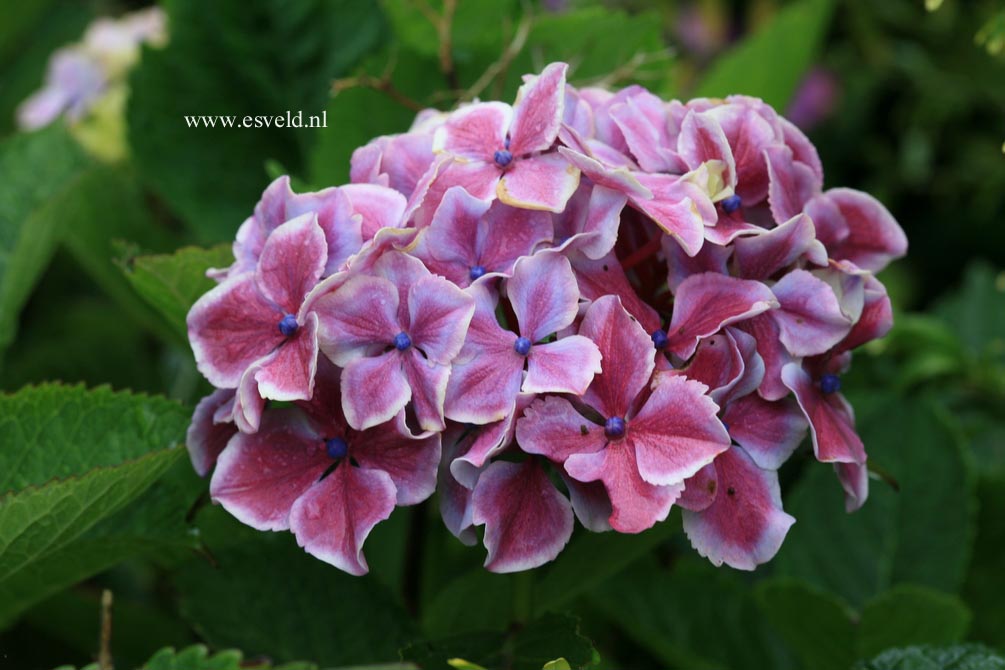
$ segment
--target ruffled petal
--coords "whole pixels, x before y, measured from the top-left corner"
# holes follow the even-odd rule
[[[772,287],[772,291],[780,304],[779,308],[770,313],[778,324],[780,340],[792,355],[798,357],[812,356],[826,352],[843,339],[851,331],[852,321],[842,311],[837,297],[827,283],[804,270],[792,270]]]
[[[276,228],[265,243],[256,273],[256,279],[263,295],[287,313],[297,314],[307,294],[316,286],[326,266],[328,245],[323,231],[317,222],[317,214],[309,213],[293,219]]]
[[[363,543],[376,524],[388,518],[395,507],[396,493],[394,482],[385,471],[353,467],[346,458],[325,478],[313,486],[297,500],[290,513],[290,527],[297,539],[298,544],[315,557],[353,575],[362,575],[368,573],[368,565],[363,553]]]
[[[233,436],[239,431],[232,421],[220,421],[217,417],[219,409],[229,406],[232,412],[235,393],[233,389],[218,389],[209,395],[201,399],[197,405],[186,435],[186,445],[194,470],[200,477],[204,477],[213,469],[219,455]]]
[[[741,448],[733,447],[716,459],[715,465],[718,482],[718,491],[713,504],[701,512],[683,511],[683,523],[685,532],[696,550],[717,566],[725,564],[739,570],[752,570],[774,557],[795,519],[783,511],[777,473],[758,468]]]
[[[408,295],[409,324],[408,333],[414,345],[421,349],[430,362],[447,365],[458,355],[465,341],[465,335],[475,309],[475,301],[457,286],[441,277],[431,275],[423,278],[413,285]]]
[[[264,361],[255,375],[259,393],[263,398],[282,401],[305,400],[312,397],[319,349],[317,336],[318,318],[315,313],[309,313],[294,335],[286,340],[271,357]]]
[[[516,421],[516,437],[521,447],[525,452],[544,456],[557,463],[562,464],[572,455],[582,453],[594,453],[602,450],[607,443],[603,428],[582,416],[566,399],[553,396],[545,396],[537,399],[524,411],[524,415]]]
[[[319,318],[318,338],[321,349],[336,365],[344,366],[356,358],[381,351],[392,343],[394,337],[402,330],[398,319],[399,289],[387,279],[365,275],[359,275],[350,278],[334,291],[313,301],[312,308]]]
[[[782,378],[787,387],[794,392],[799,405],[810,424],[814,450],[818,461],[825,462],[855,463],[864,464],[866,460],[864,445],[854,429],[854,417],[851,407],[840,393],[823,394],[814,384],[809,374],[797,363],[791,363],[784,366],[782,373]]]
[[[584,402],[597,410],[606,418],[616,416],[624,418],[628,412],[633,401],[648,385],[655,366],[655,349],[650,336],[626,311],[615,294],[596,299],[587,310],[580,327],[580,334],[595,342],[602,358],[601,365],[603,370],[593,381],[583,398]]]
[[[871,195],[853,189],[839,188],[832,189],[813,199],[806,205],[806,213],[810,215],[818,229],[818,236],[828,248],[832,259],[850,261],[859,267],[874,272],[879,272],[894,259],[904,256],[907,251],[907,239],[902,229],[887,209]]]
[[[681,283],[676,294],[673,313],[668,332],[670,351],[682,358],[689,358],[694,352],[700,339],[718,332],[723,326],[748,319],[778,306],[778,301],[767,286],[757,281],[739,279],[714,273],[703,273],[689,278]]]
[[[188,313],[187,320],[189,339],[199,371],[217,388],[236,388],[244,371],[253,363],[272,351],[285,340],[277,325],[284,315],[274,308],[259,291],[252,273],[246,273],[226,280],[199,298]]]
[[[516,264],[513,275],[507,283],[507,293],[520,326],[520,334],[536,342],[571,325],[577,314],[579,294],[578,286],[569,261],[563,255],[555,253],[539,253],[519,260]]]
[[[332,462],[325,451],[323,437],[317,434],[299,410],[288,408],[270,411],[263,417],[261,429],[253,434],[240,433],[232,439],[219,457],[210,485],[211,498],[243,523],[259,530],[284,530],[289,528],[289,514],[296,500],[314,484]]]
[[[509,150],[516,156],[549,149],[557,137],[564,111],[566,73],[568,65],[564,63],[552,63],[545,68],[540,75],[520,87],[513,111],[512,123],[509,130],[510,138]]]
[[[657,486],[647,483],[639,474],[634,446],[624,440],[595,453],[571,455],[565,465],[568,475],[581,482],[602,482],[608,494],[612,507],[609,523],[614,530],[624,533],[639,533],[666,519],[672,506],[683,490],[683,484]]]
[[[518,208],[558,212],[563,211],[579,184],[581,171],[558,154],[552,153],[515,160],[503,174],[496,186],[496,195],[502,202]]]
[[[448,380],[451,370],[450,366],[430,361],[413,348],[404,354],[404,373],[411,390],[412,407],[421,430],[437,432],[444,430],[444,405]]]
[[[710,507],[716,498],[718,490],[718,479],[714,462],[704,467],[684,482],[685,489],[676,503],[682,508],[693,512],[700,512]]]
[[[703,384],[680,377],[661,377],[651,395],[637,415],[629,419],[626,440],[634,443],[640,476],[649,484],[664,485],[680,483],[714,460],[716,456],[730,447],[730,437],[716,415],[719,408],[706,393],[707,388]]]
[[[434,491],[436,484],[436,473],[441,454],[441,436],[437,434],[415,437],[408,431],[403,414],[399,414],[394,420],[351,436],[350,454],[362,468],[387,472],[396,487],[396,505],[414,505],[428,498]]]
[[[534,568],[555,559],[570,539],[574,523],[572,507],[568,500],[555,488],[544,469],[536,459],[531,458],[522,463],[498,461],[490,465],[480,476],[473,495],[473,522],[485,526],[484,543],[488,553],[484,566],[490,571],[500,573],[514,572]]]
[[[764,231],[756,235],[738,238],[734,243],[734,259],[737,272],[741,277],[751,279],[768,279],[784,268],[788,267],[804,256],[817,265],[823,266],[827,264],[826,250],[820,242],[816,240],[813,222],[807,215],[799,214],[772,229]]]
[[[489,163],[493,161],[494,152],[503,148],[507,131],[513,116],[513,110],[509,105],[499,102],[473,103],[461,108],[449,116],[444,124],[438,128],[434,135],[433,146],[434,152],[445,151],[460,157]]]
[[[343,408],[347,422],[356,430],[364,430],[390,420],[401,411],[412,397],[412,389],[402,367],[402,354],[394,349],[378,356],[357,358],[347,364],[342,372],[341,384]]]
[[[522,389],[526,393],[570,393],[581,396],[593,380],[595,375],[601,372],[601,354],[594,342],[580,335],[571,335],[552,342],[533,346],[527,358],[527,374],[524,379]]]
[[[806,436],[808,424],[797,403],[791,397],[772,402],[765,400],[755,393],[733,401],[727,406],[723,415],[723,421],[728,427],[730,436],[741,446],[761,469],[776,470],[786,461]]]

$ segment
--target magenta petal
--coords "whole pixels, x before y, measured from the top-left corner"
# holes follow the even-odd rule
[[[478,477],[493,457],[507,449],[511,444],[515,431],[516,415],[520,414],[524,404],[529,403],[532,396],[522,396],[515,410],[504,419],[482,426],[471,428],[460,428],[466,432],[452,451],[449,471],[453,478],[462,485],[471,489],[475,487]]]
[[[826,265],[827,261],[826,249],[816,240],[813,222],[807,215],[799,214],[772,229],[764,231],[756,235],[738,238],[734,243],[734,256],[737,272],[742,277],[752,279],[768,279],[782,269],[791,265],[804,255],[817,265]]]
[[[662,377],[637,415],[629,419],[627,439],[635,445],[639,473],[646,482],[656,485],[666,485],[678,483],[693,475],[730,446],[730,439],[717,414],[719,407],[704,393],[707,389],[703,384],[680,377]]]
[[[727,324],[745,320],[778,306],[778,302],[768,286],[756,281],[739,279],[714,273],[705,273],[690,277],[681,283],[676,294],[672,319],[668,329],[669,349],[678,356],[685,359],[693,354],[700,339],[712,335]]]
[[[781,306],[770,314],[779,324],[781,341],[793,356],[802,357],[820,354],[830,349],[839,342],[851,331],[852,321],[842,313],[837,297],[827,283],[804,270],[792,270],[771,288]]]
[[[496,200],[477,227],[477,251],[479,263],[489,272],[511,276],[514,264],[520,257],[531,255],[539,246],[551,240],[552,234],[551,215],[545,212],[515,208]]]
[[[820,192],[823,183],[808,165],[794,160],[791,148],[781,145],[766,147],[764,152],[769,174],[769,189],[768,198],[771,211],[776,221],[781,222],[786,221],[802,213],[807,202]]]
[[[449,365],[440,364],[427,359],[414,348],[404,354],[404,372],[411,390],[412,407],[420,427],[426,431],[438,432],[444,430],[444,408],[448,379],[451,369]]]
[[[656,224],[677,241],[690,257],[696,255],[704,242],[706,222],[710,224],[715,222],[717,218],[714,206],[708,196],[700,188],[689,182],[682,181],[680,177],[668,175],[658,174],[654,175],[640,175],[639,181],[653,193],[653,198],[645,200],[634,198],[631,201],[634,206],[652,219]]]
[[[313,392],[319,347],[317,339],[318,319],[317,314],[309,313],[294,335],[281,345],[274,355],[256,372],[255,377],[261,397],[273,400],[288,401],[309,399]]]
[[[609,520],[613,510],[610,499],[604,486],[601,482],[582,483],[572,478],[563,471],[559,473],[566,485],[575,515],[584,528],[593,532],[604,532],[613,530]]]
[[[661,374],[684,377],[702,383],[710,389],[709,396],[717,403],[721,404],[724,396],[733,389],[745,372],[745,361],[734,338],[727,329],[720,334],[707,338],[700,343],[690,363],[686,368],[670,370]]]
[[[784,383],[794,392],[801,409],[810,423],[811,434],[817,459],[822,462],[865,463],[866,457],[864,446],[854,428],[854,417],[851,407],[840,393],[823,394],[814,384],[808,373],[797,363],[791,363],[784,366],[782,376]]]
[[[472,196],[460,186],[448,189],[435,212],[432,221],[420,238],[414,254],[422,260],[430,271],[445,277],[458,285],[465,286],[470,282],[469,269],[478,262],[476,241],[479,222],[488,210],[490,203]]]
[[[298,544],[313,556],[353,575],[362,575],[368,573],[368,566],[361,549],[367,537],[376,524],[388,518],[395,507],[396,491],[391,477],[384,471],[353,467],[346,458],[324,479],[313,486],[297,500],[290,513],[290,527],[297,539]]]
[[[732,252],[732,248],[720,246],[715,244],[704,244],[696,255],[690,257],[682,247],[669,236],[664,236],[661,245],[668,266],[668,283],[671,293],[675,294],[682,282],[692,275],[707,272],[713,272],[725,275],[729,274],[727,264]]]
[[[516,263],[513,275],[507,283],[507,293],[520,326],[520,333],[535,343],[571,325],[578,312],[579,289],[569,261],[562,254],[546,252],[522,259]]]
[[[265,400],[261,395],[255,377],[261,368],[275,357],[275,352],[251,364],[241,377],[236,392],[232,417],[240,432],[253,433],[259,429],[265,406]]]
[[[774,557],[795,519],[783,511],[777,473],[759,469],[741,448],[733,447],[715,460],[718,483],[716,499],[709,508],[699,512],[684,511],[683,516],[684,530],[696,550],[718,567],[724,563],[736,569],[751,570]]]
[[[407,204],[405,196],[392,189],[370,184],[349,184],[339,188],[349,200],[353,212],[362,218],[361,233],[364,240],[372,239],[378,230],[385,228],[397,228],[403,225],[403,217]]]
[[[355,430],[364,430],[390,420],[404,408],[413,395],[407,378],[402,369],[402,353],[393,349],[378,356],[358,358],[349,362],[344,368],[341,380],[341,386],[343,409],[347,421]]]
[[[783,366],[792,361],[792,357],[780,341],[780,331],[777,322],[768,314],[762,314],[737,325],[738,328],[752,336],[756,342],[756,351],[763,361],[764,369],[763,379],[758,389],[759,394],[767,400],[777,400],[789,395],[789,390],[782,381],[781,374]]]
[[[836,473],[845,493],[845,506],[848,513],[856,511],[867,501],[869,489],[869,475],[867,465],[858,463],[834,463]]]
[[[654,95],[645,90],[627,98],[624,103],[613,105],[610,110],[610,115],[620,130],[631,152],[638,162],[640,167],[647,172],[670,172],[679,165],[680,160],[673,149],[674,143],[671,134],[671,125],[667,104]]]
[[[327,242],[315,214],[304,214],[281,225],[270,235],[263,249],[256,274],[256,278],[264,295],[288,313],[296,314],[307,294],[314,288],[324,271],[327,260]]]
[[[718,482],[715,464],[714,462],[704,467],[684,482],[684,490],[677,502],[681,508],[694,512],[700,512],[711,506],[716,499]]]
[[[555,559],[570,539],[574,522],[571,504],[555,487],[537,459],[529,459],[522,464],[498,461],[490,465],[480,477],[473,496],[473,520],[476,525],[485,525],[484,541],[488,554],[484,565],[490,571],[500,573],[514,572],[534,568]]]
[[[586,403],[603,414],[605,419],[612,416],[626,417],[632,402],[648,385],[653,371],[656,351],[649,335],[625,310],[617,296],[609,295],[595,300],[587,310],[580,328],[580,334],[595,342],[602,357],[602,373],[595,378],[583,398]]]
[[[571,251],[569,255],[576,277],[579,290],[582,298],[592,301],[598,300],[607,295],[615,295],[619,297],[623,306],[630,315],[637,319],[645,331],[650,334],[655,330],[660,328],[660,318],[656,311],[647,303],[640,298],[630,283],[616,256],[610,253],[594,261],[578,251]]]
[[[713,107],[707,113],[714,117],[722,128],[730,145],[736,166],[736,192],[748,206],[760,202],[766,197],[768,189],[768,176],[766,163],[763,153],[764,148],[777,141],[775,127],[752,107],[739,104],[727,104]]]
[[[782,129],[785,143],[792,151],[795,159],[809,167],[815,176],[817,182],[822,184],[824,175],[822,164],[816,149],[803,132],[793,123],[783,117],[778,117],[777,120]]]
[[[638,181],[633,173],[625,167],[609,167],[594,158],[561,146],[558,151],[567,161],[576,167],[595,184],[623,193],[629,197],[637,199],[649,199],[653,197],[652,192]]]
[[[582,453],[570,456],[565,465],[568,475],[581,482],[602,481],[611,501],[612,511],[609,522],[614,530],[624,533],[639,533],[666,519],[671,507],[683,490],[683,485],[655,486],[644,481],[639,474],[635,450],[628,441],[620,441],[598,452],[586,454]]]
[[[540,75],[534,78],[519,89],[510,128],[510,144],[508,148],[516,156],[549,149],[557,137],[564,111],[566,73],[568,65],[564,63],[552,63],[545,68]]]
[[[892,306],[884,285],[874,277],[868,277],[865,283],[864,290],[864,304],[860,316],[849,334],[837,347],[837,353],[844,352],[886,335],[893,326]]]
[[[459,449],[464,448],[456,441],[463,428],[457,427],[446,431],[444,439],[444,451],[437,477],[437,495],[441,517],[447,529],[465,545],[474,546],[478,540],[477,535],[473,527],[472,512],[472,489],[480,473],[476,469],[470,489],[452,475],[451,468]]]
[[[723,177],[724,182],[731,186],[736,184],[736,167],[732,151],[723,129],[713,115],[708,112],[689,111],[683,120],[680,133],[677,139],[677,147],[678,151],[691,170],[710,160],[721,160],[725,166]]]
[[[218,457],[232,436],[238,432],[236,426],[231,422],[219,422],[216,417],[217,411],[226,406],[233,407],[235,392],[231,389],[218,389],[199,401],[186,434],[186,445],[194,470],[200,477],[204,477],[213,469]]]
[[[277,325],[284,316],[263,297],[258,289],[252,273],[246,273],[228,279],[205,294],[193,305],[187,317],[189,339],[200,371],[215,387],[236,388],[244,371],[254,362],[272,351],[285,340]]]
[[[580,180],[580,170],[555,152],[521,159],[515,159],[508,170],[504,172],[496,187],[496,196],[503,202],[514,207],[555,212],[563,211],[568,201],[576,190]]]
[[[891,261],[906,254],[907,248],[907,239],[902,229],[887,209],[877,200],[868,194],[850,189],[840,188],[830,190],[815,198],[807,204],[806,212],[812,217],[818,229],[818,236],[828,248],[832,258],[839,260],[849,260],[859,267],[874,272],[879,272]]]
[[[381,277],[359,275],[350,278],[336,290],[313,301],[312,307],[319,319],[318,339],[322,350],[336,365],[344,366],[357,357],[382,351],[401,330],[397,315],[399,304],[399,290],[393,283]]]
[[[426,276],[413,285],[408,295],[408,306],[410,322],[409,334],[414,344],[420,348],[431,363],[447,365],[456,357],[464,344],[465,336],[475,308],[474,300],[454,284],[438,276]]]
[[[527,374],[523,382],[522,391],[529,393],[570,393],[581,396],[593,380],[595,375],[601,372],[601,354],[593,341],[580,335],[571,335],[556,341],[533,346],[528,356]]]
[[[723,415],[723,421],[729,428],[730,436],[741,446],[761,469],[776,470],[785,462],[806,436],[808,424],[797,403],[791,398],[773,402],[767,401],[755,393],[733,401],[727,406]]]
[[[499,102],[487,102],[470,104],[452,113],[434,135],[433,151],[445,151],[460,157],[492,163],[495,151],[503,148],[506,134],[511,122],[513,111],[509,105]]]
[[[253,434],[238,434],[220,455],[210,485],[210,493],[213,500],[242,522],[259,530],[283,530],[289,527],[289,513],[296,500],[316,482],[331,462],[325,451],[322,437],[315,432],[298,409],[280,409],[271,411],[264,416],[260,430]]]
[[[582,416],[566,399],[553,396],[545,396],[537,399],[524,411],[524,415],[516,421],[516,438],[524,452],[545,456],[556,463],[564,463],[571,455],[581,453],[594,453],[603,449],[607,442],[603,428]]]
[[[385,472],[391,477],[396,489],[396,504],[401,505],[414,505],[428,498],[434,491],[436,484],[436,473],[441,453],[440,435],[436,434],[423,437],[415,437],[407,430],[403,414],[399,414],[394,420],[354,435],[351,444],[351,454],[361,467]]]

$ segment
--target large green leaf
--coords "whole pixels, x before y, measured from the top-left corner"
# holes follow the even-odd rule
[[[179,447],[188,416],[180,406],[165,399],[114,393],[104,387],[89,392],[81,387],[47,385],[0,396],[0,490],[8,491],[0,501],[0,626],[26,607],[133,554],[181,545],[185,535],[165,521],[185,514],[183,510],[167,509],[159,501],[177,507],[176,488],[156,489],[150,486],[174,464],[184,460],[184,450]],[[144,503],[147,490],[156,496]]]
[[[1005,649],[1005,609],[1001,600],[1005,592],[1005,572],[1002,568],[1002,553],[1005,546],[1005,516],[1002,512],[1005,508],[1005,475],[994,478],[985,478],[979,483],[980,507],[977,538],[975,543],[973,559],[968,572],[964,592],[967,603],[974,611],[973,638]]]
[[[268,128],[188,128],[185,115],[275,115],[302,112],[305,117],[323,112],[332,78],[344,72],[380,42],[383,20],[375,4],[343,0],[311,0],[293,4],[277,0],[249,3],[239,0],[215,1],[211,12],[201,0],[169,0],[167,4],[172,40],[164,50],[144,50],[142,62],[129,78],[132,92],[128,109],[129,139],[138,168],[170,206],[204,242],[231,238],[239,224],[251,211],[267,180],[265,161],[273,158],[295,172],[302,164],[303,148],[314,136],[308,129]]]
[[[219,648],[237,647],[251,654],[265,654],[279,662],[308,658],[324,665],[383,662],[398,660],[398,649],[411,639],[412,631],[407,616],[384,586],[372,576],[353,577],[309,555],[297,547],[292,535],[255,534],[250,540],[218,548],[211,539],[206,539],[216,565],[198,558],[178,568],[175,580],[183,615],[206,641]]]
[[[589,603],[605,616],[610,623],[669,667],[679,667],[691,670],[730,670],[734,668],[790,668],[794,665],[771,627],[765,622],[751,591],[735,571],[716,568],[703,559],[688,554],[667,568],[652,560],[637,563],[587,594]],[[692,552],[689,548],[681,547],[681,551]]]
[[[949,647],[924,646],[890,649],[867,662],[861,662],[855,666],[856,670],[1005,670],[1005,658],[985,647],[978,645],[969,644]]]
[[[782,578],[763,581],[757,588],[757,598],[764,615],[801,659],[805,668],[845,670],[858,658],[869,658],[886,648],[921,643],[948,644],[960,641],[964,635],[971,615],[959,599],[927,588],[908,585],[897,586],[869,602],[859,615],[838,598],[814,588],[801,581]]]
[[[209,268],[225,268],[234,261],[230,245],[222,244],[211,248],[187,247],[170,254],[140,256],[127,260],[123,265],[126,276],[136,292],[162,315],[174,333],[186,341],[186,316],[193,303],[216,284],[205,275]]]
[[[784,7],[769,21],[713,63],[695,91],[695,96],[722,97],[733,94],[745,94],[759,97],[782,111],[788,104],[801,79],[815,59],[829,23],[833,8],[833,0],[799,0]]]
[[[975,485],[961,441],[945,410],[929,398],[900,398],[886,393],[851,397],[859,416],[859,429],[872,461],[895,478],[900,491],[881,481],[873,481],[869,499],[862,509],[852,514],[844,513],[842,493],[831,468],[812,465],[784,501],[787,510],[797,519],[773,564],[780,573],[800,577],[847,600],[852,606],[861,607],[869,598],[898,583],[915,583],[954,593],[961,587],[974,535]]]
[[[19,313],[50,258],[56,244],[68,196],[72,194],[80,177],[87,169],[88,161],[77,145],[61,127],[53,126],[40,132],[16,136],[0,145],[0,173],[5,177],[0,182],[0,354],[15,336]]]

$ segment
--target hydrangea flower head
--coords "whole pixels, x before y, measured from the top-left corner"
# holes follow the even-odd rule
[[[350,183],[296,195],[285,178],[271,184],[237,234],[234,265],[212,273],[220,283],[195,304],[189,316],[190,337],[200,370],[218,389],[197,406],[188,440],[198,473],[210,474],[212,498],[244,522],[261,529],[290,529],[307,551],[355,575],[367,570],[362,548],[366,535],[398,505],[416,504],[436,491],[445,526],[466,544],[484,543],[486,568],[500,573],[529,569],[557,558],[579,524],[591,532],[637,533],[665,521],[674,505],[682,508],[683,530],[697,551],[715,564],[749,571],[775,556],[794,520],[783,508],[778,471],[804,442],[817,461],[833,465],[851,511],[868,497],[867,456],[842,388],[855,348],[884,335],[892,325],[891,303],[875,273],[906,253],[907,237],[875,197],[842,187],[825,190],[822,163],[806,135],[763,102],[746,96],[668,102],[638,86],[612,91],[569,85],[569,66],[558,62],[525,79],[514,104],[478,101],[450,112],[424,111],[406,133],[378,138],[353,152]]]

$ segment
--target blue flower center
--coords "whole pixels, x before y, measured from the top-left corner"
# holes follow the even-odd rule
[[[837,374],[827,373],[822,376],[820,380],[820,387],[823,394],[828,395],[840,391],[841,387],[840,379]]]
[[[278,324],[278,328],[282,335],[286,337],[290,337],[296,333],[299,327],[296,317],[292,314],[285,314]]]
[[[348,444],[342,437],[335,437],[325,440],[325,448],[329,457],[333,459],[339,459],[345,457],[348,451]]]
[[[469,273],[469,277],[473,282],[486,274],[486,268],[481,265],[476,265],[471,267]]]
[[[735,194],[721,201],[723,211],[730,214],[738,210],[742,205],[742,198],[738,195]]]
[[[660,329],[656,329],[651,335],[651,338],[656,349],[661,350],[665,348],[668,344],[668,338],[666,332]]]
[[[527,338],[521,336],[516,339],[514,343],[514,349],[520,356],[527,356],[532,346],[532,342]]]
[[[625,436],[627,428],[625,420],[621,417],[614,416],[607,419],[605,423],[605,436],[609,439],[619,439]]]
[[[494,151],[494,161],[499,167],[504,168],[508,166],[513,159],[513,154],[507,149]]]
[[[393,344],[398,351],[404,351],[413,345],[409,336],[405,332],[401,332],[394,337]]]

